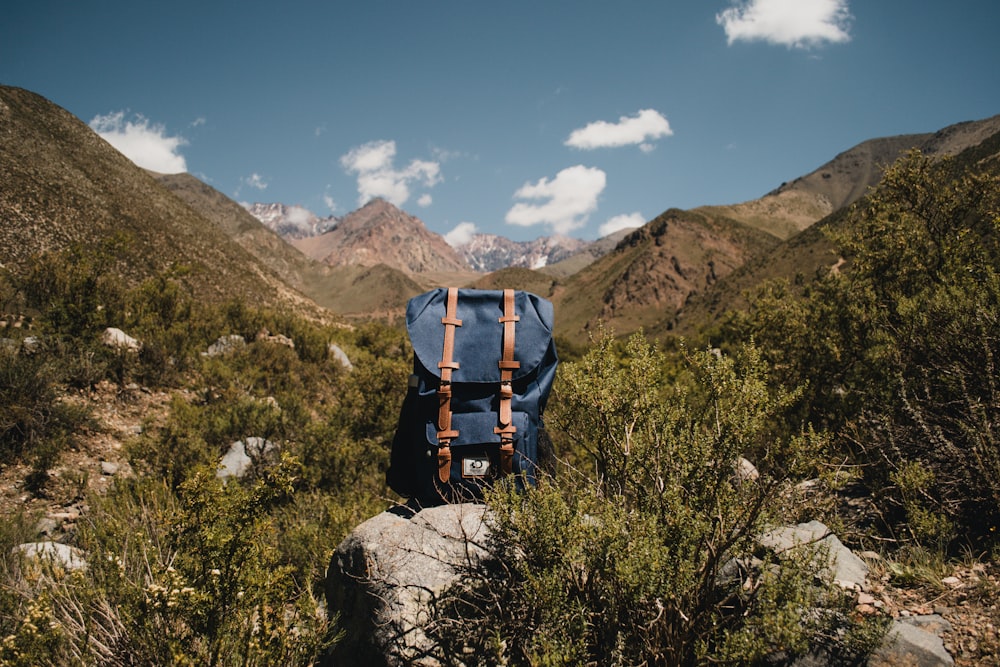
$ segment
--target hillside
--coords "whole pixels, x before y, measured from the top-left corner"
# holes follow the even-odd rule
[[[11,87],[0,87],[0,222],[0,263],[11,267],[24,266],[34,254],[73,246],[102,247],[114,242],[115,259],[123,279],[133,283],[176,266],[191,268],[183,280],[198,297],[218,300],[239,297],[259,303],[302,303],[306,300],[269,267],[230,238],[221,228],[211,223],[99,137],[83,122],[37,94]]]
[[[167,189],[212,223],[259,261],[270,268],[288,285],[315,298],[323,291],[315,289],[328,278],[326,267],[309,259],[282,239],[279,235],[267,228],[244,208],[213,188],[188,173],[170,175],[154,174],[155,178]]]
[[[727,310],[744,310],[748,304],[746,297],[747,291],[767,280],[782,279],[798,285],[804,285],[835,267],[844,270],[848,258],[840,257],[828,235],[843,225],[849,211],[849,206],[835,211],[818,222],[750,261],[703,293],[693,295],[673,322],[666,322],[652,333],[664,334],[669,330],[686,336],[698,335],[710,329]],[[933,134],[923,144],[926,155],[952,158],[956,173],[976,167],[1000,174],[1000,115],[983,121],[956,124]]]
[[[598,323],[603,321],[618,334],[623,335],[671,318],[692,294],[704,290],[749,260],[778,244],[776,238],[737,222],[699,212],[671,209],[626,237],[616,248],[554,288],[553,297],[557,310],[557,329],[570,340],[581,342]]]
[[[846,150],[812,172],[785,183],[761,198],[733,205],[699,207],[707,213],[726,216],[786,240],[829,214],[858,200],[881,179],[884,169],[908,150],[916,148],[928,155],[941,157],[958,153],[980,143],[1000,130],[1000,115],[982,120],[964,122],[949,126],[937,132],[871,139]]]

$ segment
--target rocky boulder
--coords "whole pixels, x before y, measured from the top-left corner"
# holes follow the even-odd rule
[[[136,339],[130,336],[120,329],[111,327],[105,329],[101,336],[101,342],[107,346],[119,350],[133,352],[138,352],[141,348],[141,343]]]
[[[414,514],[405,508],[384,512],[358,526],[337,548],[331,560],[327,578],[327,596],[331,613],[340,613],[340,622],[346,631],[345,638],[336,648],[333,665],[420,665],[427,667],[440,664],[430,654],[434,647],[422,629],[429,617],[428,603],[454,583],[461,569],[477,563],[486,553],[484,547],[488,532],[484,506],[479,504],[455,504],[424,509]]]

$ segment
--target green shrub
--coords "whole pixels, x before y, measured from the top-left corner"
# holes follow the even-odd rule
[[[951,535],[974,541],[991,540],[1000,519],[1000,392],[996,380],[1000,346],[1000,177],[971,170],[963,173],[952,160],[933,161],[914,150],[888,169],[879,187],[852,209],[830,235],[849,262],[842,272],[832,272],[805,288],[792,291],[787,284],[767,284],[755,294],[750,312],[730,318],[731,340],[753,335],[784,380],[806,387],[798,414],[837,432],[835,455],[861,467],[866,484],[876,493],[886,530],[897,537],[947,547]],[[911,473],[918,466],[929,474],[918,481]]]
[[[662,356],[637,334],[628,341],[626,358],[618,358],[611,341],[604,339],[579,362],[562,366],[558,401],[550,404],[552,427],[562,439],[578,441],[595,464],[592,477],[570,467],[523,494],[503,485],[489,495],[492,518],[488,560],[440,602],[432,629],[451,660],[468,664],[633,665],[748,664],[778,652],[799,653],[830,634],[830,624],[850,627],[839,593],[815,587],[808,557],[783,561],[777,577],[767,562],[756,561],[759,535],[782,518],[776,514],[786,482],[814,456],[821,440],[810,432],[774,438],[790,395],[768,385],[766,370],[754,348],[745,348],[736,359],[708,352],[689,354],[691,378],[674,392],[661,386]],[[762,472],[758,480],[737,478],[734,467],[740,456],[754,456]],[[828,608],[830,613],[805,613],[813,608]]]
[[[88,421],[89,415],[85,408],[64,400],[61,391],[62,370],[57,361],[43,354],[29,355],[21,354],[2,348],[0,352],[0,463],[8,464],[26,457],[32,462],[33,473],[28,486],[37,487],[45,481],[46,471],[52,466],[59,455],[70,443],[77,428]]]
[[[88,568],[67,573],[45,565],[33,579],[24,581],[19,622],[0,648],[6,658],[22,660],[19,664],[132,665],[138,664],[233,665],[311,664],[336,638],[323,607],[308,585],[311,572],[301,572],[296,565],[284,559],[272,516],[281,508],[293,505],[298,464],[287,458],[250,484],[219,482],[209,468],[196,473],[174,493],[168,486],[151,480],[120,481],[104,498],[91,498],[91,511],[80,527],[79,544],[86,554]]]

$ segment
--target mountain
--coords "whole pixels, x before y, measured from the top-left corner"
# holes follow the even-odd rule
[[[686,336],[697,336],[729,310],[744,310],[747,306],[746,292],[767,280],[784,279],[795,285],[805,285],[836,267],[841,267],[844,262],[828,235],[844,225],[850,211],[845,205],[804,230],[750,261],[703,293],[695,294],[678,313],[675,321],[664,321],[653,333],[664,332],[669,329]],[[929,135],[914,135],[921,138],[919,148],[926,156],[953,157],[957,170],[981,169],[1000,174],[1000,115],[987,119],[956,124]],[[856,205],[864,200],[855,200]]]
[[[455,248],[473,270],[485,273],[511,267],[538,269],[568,258],[589,244],[585,241],[562,236],[541,237],[532,241],[518,242],[494,234],[476,234],[467,242]]]
[[[13,269],[28,265],[36,253],[79,246],[114,250],[115,271],[131,284],[173,268],[196,297],[215,300],[238,298],[264,305],[322,306],[344,315],[397,317],[409,297],[436,285],[521,286],[553,299],[558,334],[579,342],[602,320],[621,336],[641,327],[652,333],[693,330],[731,307],[740,307],[743,292],[765,278],[809,278],[839,262],[822,230],[837,225],[846,208],[880,179],[883,167],[912,146],[932,155],[956,155],[969,162],[995,164],[1000,154],[1000,117],[953,125],[933,133],[874,139],[844,152],[815,171],[787,183],[757,200],[729,206],[706,206],[688,211],[669,209],[638,230],[581,247],[566,259],[555,259],[573,245],[561,239],[540,239],[523,245],[484,235],[476,245],[481,267],[509,265],[488,275],[476,274],[466,259],[418,219],[381,200],[373,200],[319,234],[296,239],[293,247],[244,208],[190,175],[160,175],[139,169],[74,116],[36,94],[17,88],[0,86],[0,265]],[[309,234],[336,220],[304,217],[296,210],[273,205],[256,211],[281,229],[279,220],[301,222],[300,233]]]
[[[221,228],[197,212],[111,146],[75,116],[35,93],[0,85],[0,263],[12,269],[27,265],[34,254],[73,247],[113,248],[119,272],[131,284],[175,267],[188,267],[182,280],[197,296],[208,299],[243,298],[259,304],[304,303],[304,297],[289,286],[272,268],[242,247]]]
[[[158,182],[221,230],[260,262],[267,265],[287,284],[304,293],[309,293],[316,284],[321,281],[326,267],[307,258],[281,238],[277,233],[268,228],[241,206],[210,186],[187,173],[166,175],[162,174],[152,174]]]
[[[302,206],[289,206],[279,203],[254,203],[246,205],[246,210],[268,228],[287,240],[298,240],[326,233],[336,227],[340,220],[336,216],[320,217]]]
[[[286,283],[307,295],[319,305],[336,313],[350,317],[365,316],[391,317],[392,311],[402,308],[409,298],[425,290],[422,286],[400,271],[384,265],[369,267],[354,265],[335,268],[307,257],[259,220],[252,212],[189,174],[154,175],[164,186],[213,223],[260,261],[273,269]],[[261,206],[255,210],[278,212],[289,209],[281,204]]]
[[[370,266],[381,264],[413,274],[436,272],[466,272],[471,269],[464,259],[439,235],[430,232],[419,219],[402,211],[383,199],[373,199],[359,209],[345,216],[334,229],[319,235],[293,241],[293,245],[309,257],[333,266],[361,265]]]
[[[782,239],[787,239],[837,210],[856,202],[880,181],[885,168],[914,147],[927,155],[940,157],[956,154],[979,143],[1000,130],[1000,115],[983,120],[960,123],[932,133],[903,135],[869,140],[848,149],[810,173],[785,183],[759,199],[727,206],[709,206],[698,208],[710,214],[722,215],[770,233]]]
[[[566,278],[580,271],[616,248],[618,243],[635,230],[630,228],[617,231],[595,241],[588,243],[571,255],[554,263],[548,264],[538,270],[557,278]]]
[[[619,336],[651,326],[665,318],[671,318],[692,294],[704,290],[752,258],[774,247],[779,241],[773,236],[734,220],[701,212],[670,209],[621,240],[615,249],[564,281],[555,285],[552,296],[557,312],[557,328],[568,340],[579,343],[602,321]]]
[[[668,211],[620,243],[615,250],[565,280],[553,293],[557,306],[557,324],[567,338],[579,342],[598,321],[606,321],[620,336],[640,328],[659,336],[678,326],[681,333],[696,331],[730,307],[742,307],[744,291],[765,278],[811,276],[840,262],[822,230],[842,219],[847,207],[858,200],[881,179],[885,167],[905,152],[915,147],[928,155],[943,156],[980,151],[980,161],[996,154],[986,147],[1000,131],[1000,115],[988,119],[955,124],[937,132],[869,140],[842,153],[814,171],[752,201],[729,206],[705,206],[687,211]]]

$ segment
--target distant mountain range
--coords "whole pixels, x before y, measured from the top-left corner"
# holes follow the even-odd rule
[[[0,87],[0,264],[11,271],[28,266],[38,252],[90,246],[113,252],[122,279],[132,284],[163,271],[174,271],[198,297],[213,299],[245,298],[256,304],[291,305],[346,317],[398,318],[410,296],[437,285],[526,288],[552,300],[556,309],[556,333],[568,342],[583,342],[601,321],[621,335],[641,327],[654,334],[695,331],[741,301],[746,290],[764,278],[814,276],[839,261],[822,231],[839,224],[844,211],[880,180],[883,168],[912,147],[934,156],[953,155],[971,163],[996,164],[1000,155],[1000,116],[953,125],[933,133],[874,139],[852,147],[810,173],[794,179],[755,200],[729,205],[709,205],[686,211],[670,208],[640,228],[591,243],[556,237],[519,242],[484,234],[455,249],[417,218],[379,199],[341,218],[321,218],[304,209],[275,203],[252,205],[249,210],[189,174],[156,175],[136,167],[77,118],[38,95],[22,89]]]
[[[267,227],[286,240],[297,240],[319,235],[332,230],[341,220],[335,216],[321,217],[301,206],[290,206],[280,203],[254,203],[246,206],[247,210]]]
[[[443,238],[427,230],[423,222],[402,212],[384,200],[374,200],[361,209],[341,218],[332,216],[323,218],[302,207],[275,203],[253,203],[246,206],[247,210],[265,225],[307,255],[332,265],[351,264],[373,265],[381,262],[408,272],[423,273],[430,271],[472,271],[486,273],[510,267],[538,269],[571,257],[588,246],[588,242],[563,236],[541,237],[533,241],[514,241],[495,234],[475,234],[468,242],[453,246],[454,253],[440,246]],[[420,260],[409,253],[393,252],[397,247],[420,248]],[[384,231],[387,238],[376,239]],[[389,245],[380,245],[379,240],[388,241]]]

